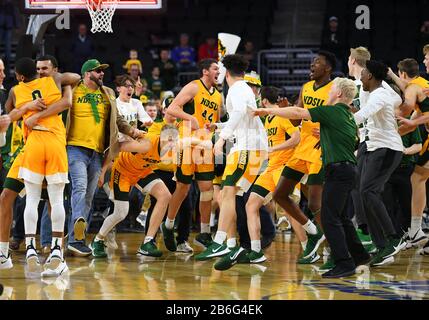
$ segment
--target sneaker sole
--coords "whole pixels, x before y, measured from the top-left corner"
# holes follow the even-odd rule
[[[66,263],[62,263],[56,270],[46,270],[41,273],[42,277],[58,277],[67,272],[69,269]]]
[[[0,263],[0,270],[4,270],[13,268],[13,264],[10,258],[8,259],[4,263]]]
[[[422,237],[421,237],[415,240],[410,241],[410,242],[412,246],[413,247],[422,248],[429,240],[426,236]]]
[[[320,259],[320,255],[316,255],[316,257],[312,260],[308,262],[299,262],[298,260],[298,264],[304,264],[304,265],[308,264],[312,264],[316,262]]]
[[[394,252],[388,255],[383,257],[384,259],[392,257],[397,254],[401,251],[402,251],[403,248],[406,247],[406,243],[404,241],[400,246],[396,248]]]
[[[82,257],[86,257],[91,255],[93,251],[86,253],[79,251],[76,249],[72,247],[68,247],[68,249],[73,256]]]
[[[138,250],[137,253],[139,255],[150,257],[158,258],[162,256],[162,253],[157,255],[149,254],[148,252],[144,252],[140,250]]]
[[[304,259],[308,258],[316,253],[321,244],[325,239],[325,237],[323,234],[322,236],[318,241],[313,249],[310,253],[303,257]]]
[[[75,240],[80,241],[84,240],[85,238],[86,223],[83,219],[75,222],[74,227],[74,236]]]
[[[212,254],[204,257],[200,257],[196,256],[195,259],[195,260],[200,261],[205,261],[214,258],[223,256],[231,252],[230,251],[227,247],[225,250],[218,252]]]
[[[249,262],[253,264],[260,263],[261,263],[267,260],[268,259],[264,256],[261,257],[257,259],[252,260]]]
[[[371,267],[381,266],[383,265],[390,264],[394,262],[394,258],[395,257],[391,256],[378,263],[374,264],[370,264]]]

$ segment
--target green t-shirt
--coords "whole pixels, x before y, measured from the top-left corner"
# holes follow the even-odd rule
[[[320,122],[320,140],[322,151],[322,157],[323,165],[325,166],[330,163],[345,161],[356,163],[356,158],[354,154],[357,141],[358,141],[357,128],[354,118],[347,105],[338,102],[335,106],[321,106],[309,109],[312,122]]]
[[[415,144],[419,144],[422,143],[422,138],[418,127],[417,129],[401,137],[402,139],[403,145],[406,149],[407,148]],[[413,155],[403,155],[401,163],[401,165],[411,165],[417,162],[418,153]]]

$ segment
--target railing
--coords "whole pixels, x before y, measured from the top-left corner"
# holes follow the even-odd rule
[[[258,73],[260,74],[263,85],[272,85],[283,89],[287,95],[291,95],[299,93],[301,86],[309,80],[310,65],[315,54],[312,50],[306,49],[270,49],[268,50],[262,50],[258,52]]]

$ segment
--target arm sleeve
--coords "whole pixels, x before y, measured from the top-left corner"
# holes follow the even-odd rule
[[[319,106],[314,108],[308,109],[308,113],[309,112],[311,117],[311,121],[316,122],[318,122],[322,124],[327,125],[330,123],[329,118],[330,111],[333,110],[334,107]]]
[[[245,96],[239,95],[237,91],[233,92],[230,97],[233,108],[232,113],[229,113],[229,119],[226,123],[220,134],[220,137],[225,140],[226,140],[232,137],[234,131],[242,119],[246,115],[247,109],[247,104]]]
[[[377,95],[373,95],[375,96],[370,97],[365,105],[361,106],[361,108],[358,112],[354,114],[355,121],[358,126],[371,116],[375,114],[383,108],[385,104],[383,100]]]

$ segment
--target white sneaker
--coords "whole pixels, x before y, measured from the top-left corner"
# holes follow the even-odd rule
[[[421,228],[413,235],[409,234],[411,244],[415,247],[421,247],[427,243],[428,242],[428,238]]]
[[[188,244],[188,242],[184,241],[186,242],[181,243],[177,245],[177,249],[176,252],[192,253],[194,251],[192,247]]]
[[[146,221],[147,217],[147,211],[141,211],[139,215],[136,217],[136,221],[139,222],[142,227],[145,228]]]
[[[42,273],[42,277],[57,277],[65,273],[69,270],[67,265],[64,259],[60,248],[58,247],[54,247],[56,248],[52,249],[51,253],[45,263],[44,268],[45,269]]]
[[[104,240],[104,244],[105,244],[107,248],[114,250],[116,250],[118,249],[118,245],[115,239],[115,236],[116,234],[114,230],[111,230],[107,235]]]
[[[11,269],[13,266],[10,254],[6,257],[3,253],[0,253],[0,270]]]
[[[32,246],[28,246],[26,250],[26,265],[24,269],[25,269],[25,275],[27,278],[31,278],[40,277],[41,271],[41,266],[36,249]]]

